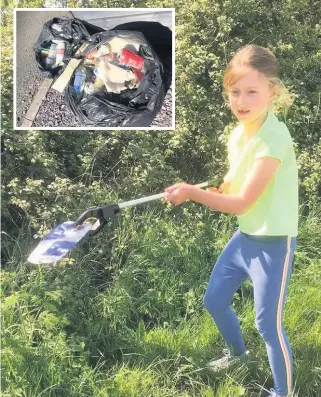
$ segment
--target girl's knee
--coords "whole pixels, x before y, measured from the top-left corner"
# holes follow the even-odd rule
[[[262,318],[260,318],[256,317],[255,323],[258,331],[262,337],[265,341],[274,341],[278,334],[276,318],[274,319],[268,317]]]
[[[218,312],[224,310],[228,307],[223,301],[220,297],[219,294],[214,291],[210,291],[208,289],[205,293],[203,300],[204,305],[208,311],[212,314],[215,312]]]

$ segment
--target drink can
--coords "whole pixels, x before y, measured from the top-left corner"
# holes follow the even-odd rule
[[[58,41],[57,48],[56,61],[56,65],[58,65],[63,61],[65,49],[65,42],[63,41]]]

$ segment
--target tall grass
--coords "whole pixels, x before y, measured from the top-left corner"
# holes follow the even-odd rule
[[[129,397],[172,396],[191,397],[262,396],[266,394],[260,386],[268,389],[273,386],[264,344],[255,328],[252,292],[248,282],[235,296],[233,304],[239,316],[247,347],[255,353],[255,360],[248,366],[214,375],[205,368],[205,363],[211,358],[220,354],[224,344],[210,316],[203,307],[203,297],[213,265],[236,227],[235,218],[216,214],[191,202],[175,208],[163,203],[152,203],[138,209],[125,209],[118,227],[103,232],[74,249],[71,255],[53,268],[31,267],[25,263],[33,240],[26,224],[16,241],[8,246],[10,260],[4,267],[2,273],[2,366],[3,397],[74,397],[101,396]],[[300,217],[300,231],[285,313],[285,326],[293,349],[295,370],[296,393],[301,397],[319,397],[321,387],[321,233],[320,208],[316,207],[308,215]]]

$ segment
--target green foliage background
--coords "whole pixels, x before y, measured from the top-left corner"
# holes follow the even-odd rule
[[[299,359],[296,374],[300,396],[315,397],[320,389],[321,333],[317,304],[320,300],[320,269],[321,119],[320,114],[321,76],[321,8],[318,0],[276,1],[251,0],[143,1],[84,1],[63,3],[70,7],[175,7],[176,14],[176,128],[172,131],[13,131],[12,110],[13,97],[12,42],[13,7],[43,7],[44,1],[10,2],[4,4],[2,16],[2,104],[2,139],[5,149],[2,155],[2,172],[3,344],[3,380],[4,396],[215,396],[259,395],[253,381],[265,385],[268,368],[264,359],[248,373],[236,372],[227,377],[210,375],[201,371],[204,361],[222,348],[222,341],[202,305],[202,298],[214,262],[236,226],[235,218],[214,213],[193,202],[174,208],[161,201],[125,211],[118,226],[86,242],[56,269],[31,269],[24,264],[32,246],[56,224],[77,217],[88,206],[118,202],[158,192],[177,181],[196,183],[223,176],[227,169],[226,139],[235,122],[222,97],[222,78],[226,64],[237,49],[250,42],[271,48],[278,60],[281,79],[295,95],[295,101],[288,114],[277,114],[288,126],[294,141],[299,166],[301,210],[299,244],[295,259],[295,272],[290,290],[286,325],[290,326],[290,338]],[[264,348],[254,329],[251,289],[246,284],[235,301],[247,337],[264,358]],[[307,310],[299,310],[302,299],[309,303]]]

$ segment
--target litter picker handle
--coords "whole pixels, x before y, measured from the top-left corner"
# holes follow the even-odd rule
[[[143,197],[138,199],[132,200],[118,204],[112,204],[107,206],[97,207],[88,208],[75,222],[75,226],[83,224],[87,219],[92,218],[97,220],[95,224],[99,222],[96,228],[90,231],[90,237],[96,234],[107,224],[109,220],[113,218],[121,212],[119,211],[123,208],[159,199],[166,197],[169,193],[165,192],[159,194]],[[208,186],[210,182],[204,182],[194,186],[201,188]]]
[[[170,193],[164,192],[166,193],[162,193],[145,197],[140,198],[138,199],[132,200],[118,204],[120,209],[130,206],[136,205],[154,200],[160,199],[165,197]],[[201,188],[208,186],[209,183],[208,182],[204,182],[196,185],[194,185],[198,187]]]

